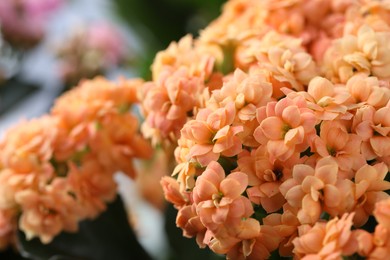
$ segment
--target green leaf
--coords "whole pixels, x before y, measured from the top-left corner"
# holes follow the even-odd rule
[[[79,232],[75,233],[62,233],[54,239],[51,243],[46,245],[42,244],[38,238],[27,241],[23,231],[18,231],[18,245],[22,256],[26,258],[37,260],[45,259],[54,260],[63,260],[67,259],[78,260],[86,259],[97,260],[113,259],[117,260],[138,259],[147,260],[151,258],[145,250],[141,246],[128,222],[128,216],[123,205],[122,199],[118,196],[116,200],[108,205],[107,210],[94,220],[87,220],[80,223]]]

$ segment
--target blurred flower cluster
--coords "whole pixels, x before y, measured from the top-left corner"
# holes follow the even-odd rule
[[[109,71],[117,68],[129,61],[131,53],[123,32],[119,29],[119,25],[106,19],[99,21],[81,21],[70,26],[55,20],[57,14],[65,13],[73,7],[71,1],[59,0],[9,0],[0,2],[0,25],[3,42],[0,70],[5,80],[11,77],[10,63],[15,63],[12,73],[16,75],[17,65],[23,64],[23,55],[41,46],[55,60],[56,66],[52,66],[51,74],[57,75],[67,88],[77,85],[81,79],[91,79],[98,75],[104,75]],[[55,39],[52,30],[56,26],[50,26],[53,22],[59,24],[62,31],[61,39]]]
[[[100,22],[100,23],[91,24],[78,27],[60,44],[56,50],[56,55],[58,59],[60,70],[60,75],[64,83],[69,86],[74,86],[81,78],[92,78],[98,75],[102,75],[111,68],[116,67],[125,62],[129,55],[125,40],[119,30],[112,24]]]
[[[138,119],[131,111],[133,104],[137,102],[136,89],[143,82],[139,79],[121,80],[115,83],[99,77],[92,80],[84,80],[76,87],[57,99],[50,113],[39,118],[20,123],[7,131],[0,145],[0,247],[5,248],[15,240],[15,233],[17,229],[24,231],[28,240],[38,236],[43,243],[48,243],[62,231],[74,232],[78,230],[78,223],[82,220],[95,218],[106,209],[106,203],[113,201],[117,193],[117,185],[112,176],[120,170],[132,178],[136,177],[132,161],[137,158],[148,158],[152,153],[151,146],[138,132]]]
[[[228,259],[266,259],[276,252],[281,256],[312,259],[338,259],[356,254],[373,259],[386,258],[390,253],[389,205],[390,129],[390,16],[389,1],[314,1],[292,0],[266,1],[231,0],[226,3],[220,16],[201,31],[197,40],[188,35],[157,54],[152,66],[153,80],[145,82],[141,90],[142,110],[145,120],[142,125],[142,132],[154,145],[159,144],[177,161],[171,177],[165,176],[161,181],[166,198],[177,210],[176,225],[182,229],[184,237],[195,237],[199,247],[208,247],[216,253],[226,255]],[[369,234],[371,222],[375,231]]]

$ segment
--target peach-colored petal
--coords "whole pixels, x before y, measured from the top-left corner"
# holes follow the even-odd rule
[[[282,133],[284,125],[283,121],[277,117],[269,117],[262,121],[260,125],[260,129],[262,130],[264,135],[268,138],[272,140],[278,140],[282,138],[283,137],[283,133]]]

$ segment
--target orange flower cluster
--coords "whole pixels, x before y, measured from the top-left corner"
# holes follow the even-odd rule
[[[117,187],[113,174],[121,170],[134,179],[135,171],[132,163],[134,158],[146,158],[151,155],[152,149],[148,142],[138,133],[138,118],[129,111],[133,104],[137,102],[136,89],[143,82],[139,80],[124,80],[114,83],[102,78],[95,79],[81,82],[79,86],[66,93],[56,101],[50,113],[40,118],[24,122],[8,130],[0,144],[0,247],[3,248],[13,241],[12,237],[17,227],[26,233],[27,240],[38,236],[43,243],[48,243],[62,231],[76,232],[78,228],[78,222],[87,218],[92,219],[106,209],[106,203],[110,202],[116,197]]]
[[[177,164],[171,177],[165,176],[161,181],[165,196],[178,210],[176,225],[182,229],[184,237],[195,237],[200,247],[208,247],[216,253],[225,254],[228,259],[266,259],[276,250],[280,256],[293,256],[298,259],[337,259],[357,255],[371,259],[388,258],[390,245],[389,180],[390,156],[390,1],[350,0],[265,0],[230,0],[224,6],[221,15],[201,32],[197,40],[187,36],[158,54],[152,67],[153,79],[142,86],[142,112],[145,118],[142,128],[145,137],[151,138],[154,144],[168,144],[175,148],[174,155]],[[367,232],[367,222],[375,217],[378,223],[373,234]]]

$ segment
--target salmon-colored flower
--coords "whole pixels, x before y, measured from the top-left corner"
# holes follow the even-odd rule
[[[390,32],[376,32],[369,26],[366,24],[360,27],[356,35],[347,35],[335,41],[326,54],[324,59],[326,66],[326,77],[336,82],[339,81],[344,83],[356,73],[354,72],[363,72],[387,81],[390,77],[389,66],[390,68],[390,56],[389,54],[390,48],[387,44],[390,38]]]
[[[354,220],[355,226],[361,226],[365,224],[369,216],[373,214],[374,208],[376,203],[381,200],[387,199],[389,196],[385,191],[390,189],[390,182],[386,181],[385,178],[388,172],[388,167],[384,163],[380,163],[373,166],[367,164],[361,167],[356,173],[354,177],[355,185],[355,198],[356,204],[355,209],[356,215]]]
[[[324,222],[317,222],[313,227],[303,226],[299,227],[299,237],[295,238],[293,242],[295,247],[294,249],[294,253],[301,257],[306,256],[306,259],[338,259],[342,256],[352,255],[356,251],[355,244],[351,243],[353,239],[351,229],[352,225],[353,213],[351,214],[344,214],[340,219],[334,218],[326,223]]]
[[[318,75],[316,64],[313,60],[311,55],[304,50],[300,45],[300,42],[291,37],[280,37],[275,32],[271,32],[263,37],[265,44],[260,47],[260,51],[256,58],[259,62],[259,66],[271,72],[272,76],[275,80],[285,84],[285,87],[298,91],[302,91],[312,78]],[[266,38],[276,37],[276,40],[270,39],[272,40]],[[286,42],[279,43],[280,40]]]
[[[0,208],[4,209],[8,209],[16,207],[15,195],[17,192],[30,187],[40,187],[45,186],[47,182],[55,176],[55,170],[50,160],[54,153],[54,146],[57,136],[57,121],[48,116],[44,116],[38,119],[33,119],[29,121],[23,122],[9,129],[5,134],[0,144],[0,163],[1,167],[0,174]]]
[[[3,210],[4,209],[0,210],[0,250],[5,250],[13,241],[12,237],[14,233],[17,228],[17,210],[13,209],[9,209]]]
[[[363,73],[361,74],[357,74],[351,77],[346,83],[346,87],[351,94],[354,99],[356,103],[363,102],[378,109],[384,106],[389,102],[390,98],[390,88],[385,86],[385,81],[381,81],[374,77],[368,77]]]
[[[345,124],[343,124],[342,120],[335,120],[333,121],[325,121],[321,123],[320,132],[320,136],[316,136],[313,141],[313,149],[319,156],[324,157],[331,156],[335,158],[338,164],[340,170],[339,174],[339,178],[344,178],[351,179],[356,171],[366,163],[364,156],[360,153],[360,148],[362,140],[358,135],[349,133]]]
[[[46,186],[44,190],[38,191],[28,189],[21,191],[16,194],[16,200],[21,207],[22,211],[19,221],[19,227],[25,233],[28,240],[38,236],[43,243],[48,243],[63,230],[74,232],[78,230],[78,222],[80,218],[79,212],[80,208],[77,204],[76,199],[68,193],[66,188],[67,184],[65,179],[56,178],[50,185]]]
[[[276,160],[285,161],[297,153],[300,153],[306,150],[309,146],[310,140],[315,133],[315,126],[317,123],[317,119],[312,110],[307,107],[306,101],[302,98],[298,98],[293,100],[289,98],[284,98],[277,102],[269,102],[266,107],[260,107],[257,112],[257,118],[260,124],[260,126],[254,131],[254,136],[259,143],[266,145],[271,163],[272,163]]]
[[[200,110],[195,120],[188,121],[183,127],[181,131],[181,138],[195,142],[190,148],[188,156],[190,161],[196,161],[203,166],[207,166],[210,162],[215,161],[221,156],[231,157],[238,154],[242,149],[242,143],[237,134],[241,132],[243,128],[242,126],[234,126],[232,125],[236,116],[236,111],[234,103],[232,102],[223,107],[214,111],[207,108]]]
[[[262,259],[268,259],[273,251],[277,248],[280,242],[281,238],[273,228],[273,227],[266,225],[260,225],[260,231],[258,236],[252,239],[244,240],[240,243],[239,243],[234,247],[227,253],[227,259],[247,259],[251,260]]]
[[[317,163],[314,169],[308,165],[300,164],[296,165],[293,169],[292,178],[287,180],[280,185],[280,190],[290,205],[299,209],[297,216],[299,220],[302,224],[313,224],[318,221],[323,210],[327,208],[335,208],[341,203],[342,195],[340,191],[336,186],[338,175],[338,164],[331,156],[320,159]]]
[[[57,124],[56,120],[48,116],[44,116],[38,119],[33,119],[29,121],[22,122],[8,129],[1,141],[0,146],[0,157],[2,168],[10,168],[16,173],[22,173],[26,174],[31,173],[41,173],[40,175],[50,174],[49,167],[49,161],[53,155],[54,149],[54,143],[58,137]]]
[[[98,160],[90,158],[88,160],[84,160],[81,166],[77,166],[71,162],[69,165],[69,171],[67,179],[69,192],[74,196],[78,204],[81,207],[79,215],[80,218],[88,218],[93,219],[105,210],[106,210],[106,203],[112,202],[116,198],[117,185],[113,177],[113,172],[108,172],[100,165]]]
[[[375,204],[375,208],[373,212],[374,215],[379,224],[390,230],[390,198],[387,198],[387,199],[380,201]]]
[[[129,113],[125,114],[119,114],[107,115],[99,121],[98,127],[91,135],[87,143],[91,153],[95,155],[102,166],[104,166],[109,172],[121,171],[133,178],[137,175],[136,174],[133,164],[133,159],[140,158],[146,159],[151,157],[153,153],[152,147],[150,145],[138,132],[138,119],[133,115]]]
[[[180,227],[183,231],[183,236],[190,238],[195,236],[198,246],[202,248],[206,247],[205,240],[205,236],[207,229],[202,223],[199,217],[196,212],[196,204],[192,204],[181,207],[178,211],[176,219],[176,223],[177,227]]]
[[[191,76],[188,68],[182,66],[174,70],[169,67],[160,72],[159,78],[155,81],[145,83],[140,91],[140,98],[142,101],[142,111],[145,118],[142,130],[145,136],[152,139],[152,141],[155,145],[162,142],[165,138],[174,138],[170,141],[175,141],[179,138],[180,130],[187,119],[187,114],[193,113],[193,110],[201,106],[200,101],[201,95],[205,87],[201,78],[195,76]]]
[[[236,69],[232,77],[229,77],[223,85],[221,89],[214,90],[210,98],[207,102],[207,107],[223,107],[230,102],[234,102],[237,110],[237,117],[234,124],[243,126],[244,130],[239,135],[242,140],[244,145],[249,146],[258,146],[257,142],[253,139],[253,132],[258,124],[256,120],[256,108],[265,105],[272,100],[272,84],[268,82],[265,76],[257,71],[250,71],[248,74],[239,69]]]
[[[51,115],[59,120],[59,136],[56,141],[56,151],[55,156],[57,160],[65,160],[73,156],[75,152],[79,152],[87,148],[89,140],[99,126],[101,119],[108,115],[110,118],[113,114],[120,115],[128,113],[131,106],[137,99],[135,88],[142,84],[142,80],[136,79],[127,81],[122,80],[117,83],[111,82],[101,77],[94,78],[96,79],[82,81],[79,86],[67,92],[56,100],[54,105],[51,110]]]
[[[302,91],[298,92],[288,91],[284,89],[288,97],[293,99],[298,96],[304,97],[308,103],[308,107],[312,109],[318,119],[323,120],[333,120],[337,118],[345,119],[349,120],[352,116],[352,114],[348,112],[351,103],[350,99],[351,95],[348,93],[347,89],[343,86],[336,86],[331,82],[325,78],[321,77],[314,77],[309,83],[307,91]]]
[[[173,204],[175,208],[179,209],[191,203],[191,196],[189,192],[182,192],[180,189],[179,184],[174,178],[167,176],[163,176],[160,181],[166,200]]]
[[[373,241],[374,247],[370,254],[368,255],[368,259],[386,259],[390,253],[390,230],[385,227],[381,225],[377,225],[375,229],[375,232],[373,236]]]
[[[390,121],[388,115],[390,111],[390,106],[381,107],[377,111],[374,107],[366,105],[356,111],[356,115],[353,122],[353,129],[363,140],[362,151],[367,160],[371,160],[377,158],[386,157],[390,156]]]
[[[168,67],[170,67],[175,70],[181,67],[187,67],[190,76],[200,77],[203,81],[207,81],[210,77],[213,71],[215,60],[216,58],[204,51],[202,51],[202,48],[198,47],[197,41],[194,40],[191,35],[188,34],[182,38],[177,42],[171,42],[167,49],[164,50],[157,53],[151,66],[153,81],[158,81],[160,77],[164,74],[164,70]]]
[[[197,207],[198,214],[202,222],[208,229],[215,230],[228,219],[229,214],[241,214],[248,211],[248,206],[251,209],[246,217],[250,216],[253,210],[248,199],[241,195],[246,189],[248,182],[248,178],[246,174],[239,172],[232,173],[225,177],[225,173],[221,165],[216,162],[210,162],[210,163],[202,174],[202,175],[197,178],[195,186],[193,190],[193,200]],[[241,208],[241,212],[236,211],[232,211],[236,206],[244,207],[244,212]]]
[[[254,150],[250,153],[244,151],[239,154],[237,162],[238,166],[236,170],[246,173],[249,178],[249,185],[252,187],[248,187],[246,191],[249,199],[254,203],[260,205],[268,212],[274,212],[280,209],[286,201],[279,190],[280,184],[291,177],[292,168],[300,159],[296,157],[292,157],[288,160],[284,162],[277,160],[273,163],[270,162],[266,146],[263,145]]]
[[[274,213],[270,214],[263,218],[263,223],[266,225],[272,226],[277,233],[281,240],[279,247],[279,254],[282,256],[291,256],[294,248],[292,242],[298,234],[298,228],[301,224],[297,217],[297,208],[291,207],[287,202],[283,207],[283,214],[278,213]]]

